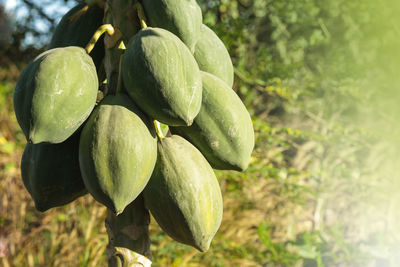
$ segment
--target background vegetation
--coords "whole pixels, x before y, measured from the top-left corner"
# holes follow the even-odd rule
[[[256,135],[256,145],[249,168],[245,173],[217,171],[224,199],[224,219],[209,251],[202,254],[191,248],[174,242],[162,232],[153,220],[151,226],[152,250],[154,266],[397,266],[400,262],[400,234],[398,222],[400,218],[399,135],[399,114],[400,25],[398,17],[400,5],[396,0],[375,1],[369,0],[199,0],[204,13],[204,22],[217,32],[228,48],[235,67],[235,90],[245,103],[252,116]],[[0,15],[0,169],[0,265],[9,266],[105,266],[104,250],[107,242],[104,224],[105,210],[88,195],[67,206],[40,213],[34,209],[32,200],[22,185],[19,168],[25,140],[13,114],[12,97],[16,81],[25,64],[43,49],[54,25],[62,16],[61,12],[46,13],[45,6],[54,5],[72,6],[75,1],[24,1],[19,2],[17,9],[28,7],[31,12],[25,14],[24,20],[16,19],[17,11],[6,14],[2,8]]]

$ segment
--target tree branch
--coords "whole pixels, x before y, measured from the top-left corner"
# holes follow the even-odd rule
[[[45,19],[52,24],[54,24],[54,19],[50,17],[39,7],[32,2],[28,0],[22,0],[29,8],[37,11],[39,15]]]

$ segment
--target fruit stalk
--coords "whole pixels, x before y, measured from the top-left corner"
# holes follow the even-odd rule
[[[86,52],[89,54],[93,49],[97,41],[98,41],[102,34],[106,32],[110,36],[114,34],[115,31],[112,25],[110,24],[105,24],[101,26],[100,26],[93,36],[89,42],[89,43],[85,48]]]
[[[150,220],[150,216],[148,211],[145,207],[142,195],[139,195],[132,203],[125,208],[124,212],[117,216],[110,210],[107,211],[106,226],[109,238],[109,242],[106,253],[109,267],[120,266],[151,266],[150,253],[150,242],[148,228]],[[104,21],[105,24],[109,23],[122,32],[122,40],[128,40],[135,32],[135,27],[131,28],[124,24],[132,20],[132,13],[136,11],[133,0],[108,0],[106,5]],[[105,43],[106,48],[105,59],[105,67],[107,78],[107,85],[106,94],[115,93],[121,91],[120,75],[119,75],[123,49],[121,45],[110,46],[110,42],[116,43],[112,40],[106,34]]]
[[[165,138],[162,132],[161,126],[159,121],[155,120],[153,122],[155,129],[157,135],[159,139],[161,139]]]
[[[146,27],[147,29],[146,19],[142,5],[138,2],[135,5],[134,3],[134,7],[137,11],[138,17],[140,21],[141,28],[145,29]]]

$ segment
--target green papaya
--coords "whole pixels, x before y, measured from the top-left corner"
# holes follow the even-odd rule
[[[209,73],[202,72],[203,96],[201,109],[192,126],[188,127],[170,127],[171,131],[180,135],[187,139],[201,151],[213,168],[218,169],[230,169],[243,171],[247,168],[254,145],[254,133],[251,118],[243,103],[233,90],[222,80]]]
[[[146,205],[161,228],[176,241],[192,246],[203,252],[208,250],[211,241],[218,229],[222,220],[223,208],[223,203],[220,188],[216,177],[210,165],[199,151],[187,141],[178,135],[173,135],[162,139],[158,143],[158,154],[156,166],[149,182],[143,192]]]
[[[197,4],[196,0],[145,0],[147,1],[142,1],[144,10],[149,24],[149,26],[162,28],[171,32],[180,38],[189,48],[193,52],[196,43],[200,36],[202,21],[202,14],[200,6]]]
[[[205,25],[202,25],[202,29],[201,33],[200,38],[196,44],[195,49],[194,56],[199,66],[200,70],[207,72],[214,75],[218,77],[227,83],[229,87],[233,87],[234,73],[232,62],[229,54],[224,44],[214,32],[209,28]]]
[[[74,7],[65,14],[57,25],[53,34],[48,49],[71,46],[77,46],[85,48],[96,31],[103,23],[104,10],[96,5],[90,5],[86,11],[78,12],[85,8],[86,4],[82,3]],[[102,37],[96,44],[90,55],[92,57],[97,69],[99,69],[105,54],[104,42]]]
[[[83,48],[70,46],[72,47],[57,48],[49,50],[41,54],[28,64],[19,77],[14,94],[14,107],[17,120],[29,142],[34,144],[44,142],[55,143],[59,143],[64,141],[73,134],[86,119],[94,107],[97,95],[98,87],[98,81],[95,67],[92,58],[88,56]]]
[[[59,144],[27,144],[22,157],[21,166],[21,174],[24,184],[34,201],[36,209],[43,212],[51,208],[64,205],[83,195],[87,192],[82,179],[79,167],[79,133],[76,133],[64,142]]]
[[[157,156],[157,139],[148,119],[133,103],[128,96],[121,94],[106,96],[100,103],[98,107],[94,110],[82,131],[79,150],[79,161],[84,182],[90,194],[99,202],[105,205],[116,214],[120,214],[128,204],[132,202],[142,191],[149,179],[154,168]]]
[[[163,29],[150,27],[143,29],[131,39],[128,45],[123,58],[122,69],[123,79],[125,87],[128,93],[139,107],[153,118],[167,125],[190,125],[195,117],[198,113],[201,105],[201,93],[202,89],[200,72],[197,63],[187,47],[173,34]]]

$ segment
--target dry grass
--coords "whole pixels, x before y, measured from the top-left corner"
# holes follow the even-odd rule
[[[88,196],[82,198],[68,206],[54,209],[48,212],[42,213],[35,210],[31,198],[23,186],[22,180],[19,174],[19,164],[1,173],[0,189],[2,193],[2,199],[0,207],[1,215],[0,241],[3,248],[3,255],[2,262],[4,266],[79,266],[86,262],[90,262],[89,266],[95,266],[104,260],[104,249],[107,239],[104,226],[105,209],[96,203]],[[2,162],[1,167],[6,163],[19,163],[21,153],[15,153],[8,161]]]

